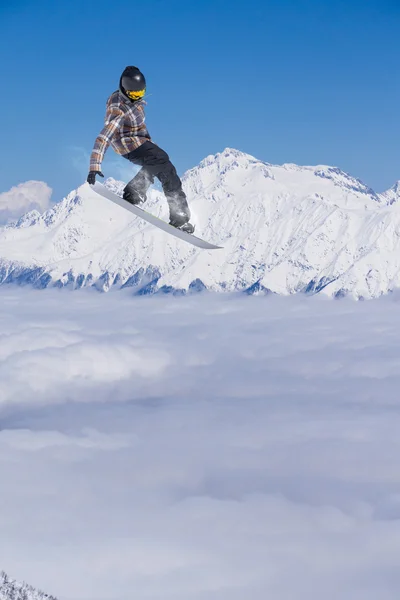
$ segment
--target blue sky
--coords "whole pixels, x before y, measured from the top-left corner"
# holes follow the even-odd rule
[[[0,0],[0,51],[3,58],[0,97],[2,121],[0,176],[0,192],[29,179],[45,180],[54,190],[54,201],[84,181],[87,171],[87,157],[102,125],[106,98],[117,86],[120,73],[127,64],[138,65],[148,79],[147,124],[155,142],[167,150],[181,174],[206,156],[232,146],[271,163],[334,164],[358,177],[380,192],[400,178],[399,144],[400,77],[400,3],[396,0],[250,0],[246,2],[234,0],[155,0],[142,2],[99,0],[56,2],[52,0]],[[110,149],[104,167],[105,176],[119,176],[114,154]]]

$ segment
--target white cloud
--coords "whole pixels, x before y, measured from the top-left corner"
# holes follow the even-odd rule
[[[17,218],[29,211],[34,209],[43,212],[49,207],[52,190],[46,183],[39,181],[27,181],[11,188],[9,191],[0,193],[0,222],[4,223],[11,219]]]
[[[400,586],[398,559],[400,554],[399,389],[400,322],[397,296],[361,303],[323,299],[213,296],[135,298],[124,292],[101,295],[87,289],[77,292],[0,288],[0,375],[2,399],[0,405],[0,568],[67,600],[121,600],[133,596],[143,600],[266,600],[306,600],[322,597],[326,600],[394,600]]]

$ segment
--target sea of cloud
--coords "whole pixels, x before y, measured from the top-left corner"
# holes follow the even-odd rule
[[[204,294],[180,298],[168,296],[133,298],[128,291],[102,294],[92,291],[40,291],[0,287],[0,568],[65,600],[311,600],[398,600],[400,583],[400,299],[394,295],[371,302],[336,301],[317,297],[251,297]]]

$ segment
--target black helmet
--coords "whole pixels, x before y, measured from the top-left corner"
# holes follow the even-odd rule
[[[134,101],[139,99],[143,97],[145,93],[146,89],[146,81],[144,76],[138,68],[134,66],[127,66],[123,72],[120,79],[120,90],[125,96]]]

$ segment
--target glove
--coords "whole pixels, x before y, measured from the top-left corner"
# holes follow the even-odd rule
[[[95,184],[96,176],[97,175],[104,177],[103,173],[100,171],[90,171],[87,178],[87,182],[91,185],[93,185]]]

